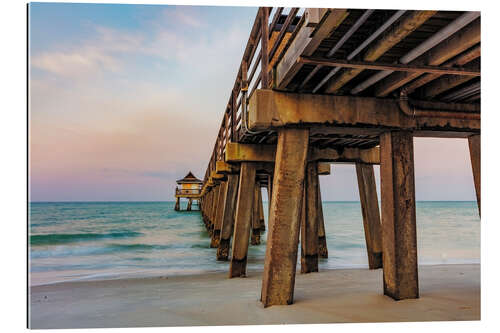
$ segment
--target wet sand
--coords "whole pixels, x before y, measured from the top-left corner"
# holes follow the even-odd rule
[[[419,266],[420,299],[397,301],[382,295],[382,270],[354,269],[331,270],[308,274],[297,274],[294,304],[289,306],[273,306],[265,309],[259,301],[261,284],[261,272],[249,272],[247,278],[228,279],[227,274],[221,273],[187,276],[126,279],[117,280],[68,282],[31,287],[31,328],[75,328],[221,325],[284,324],[363,322],[480,320],[480,265]]]

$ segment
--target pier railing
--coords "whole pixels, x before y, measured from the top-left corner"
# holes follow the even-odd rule
[[[235,82],[228,101],[204,178],[205,183],[213,170],[215,171],[217,161],[224,160],[227,142],[240,142],[249,132],[246,125],[246,107],[249,99],[258,88],[264,89],[272,87],[272,76],[273,66],[279,62],[294,36],[304,21],[304,11],[297,8],[291,8],[287,14],[283,14],[285,7],[260,7],[258,11],[241,61]]]

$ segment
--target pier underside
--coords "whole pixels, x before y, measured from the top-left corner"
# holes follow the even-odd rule
[[[205,177],[201,195],[201,206],[204,220],[212,237],[218,260],[231,260],[229,278],[245,276],[249,244],[260,244],[260,232],[266,228],[263,216],[261,188],[266,188],[269,200],[268,238],[260,299],[265,306],[293,303],[297,259],[300,239],[301,274],[318,272],[318,258],[328,258],[324,221],[321,206],[320,175],[330,174],[331,163],[350,163],[356,165],[369,269],[383,269],[383,293],[397,300],[419,297],[417,255],[413,137],[468,138],[478,204],[480,208],[480,16],[476,12],[407,11],[336,9],[291,9],[287,15],[282,15],[283,10],[264,7],[259,10],[223,119]],[[377,196],[373,165],[380,165],[381,208]],[[256,44],[268,52],[257,51]]]

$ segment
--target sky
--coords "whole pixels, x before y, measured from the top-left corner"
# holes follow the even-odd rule
[[[175,181],[191,170],[199,179],[203,177],[257,10],[253,7],[208,7],[192,6],[31,3],[29,12],[30,108],[29,152],[30,156],[30,201],[153,201],[173,200]],[[475,196],[467,142],[463,139],[431,139],[415,138],[415,172],[417,200],[475,200]],[[332,165],[332,175],[320,177],[323,200],[359,200],[354,165]],[[378,186],[379,167],[375,167]]]

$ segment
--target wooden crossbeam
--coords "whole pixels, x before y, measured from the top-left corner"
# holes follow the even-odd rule
[[[221,174],[234,174],[239,173],[239,166],[237,165],[227,163],[223,161],[217,161],[216,164],[216,173],[220,175]]]
[[[354,148],[345,148],[342,150],[331,148],[320,149],[315,147],[311,147],[308,156],[308,161],[336,162],[341,163],[349,163],[360,162],[368,164],[379,164],[380,160],[379,155],[379,148],[375,147],[366,149]],[[227,163],[252,162],[259,162],[274,163],[276,158],[276,145],[249,144],[239,143],[229,143],[227,147],[225,161]],[[322,175],[329,171],[329,166],[322,166]],[[321,166],[323,163],[319,163]]]
[[[211,177],[213,181],[216,181],[221,180],[225,177],[224,176],[223,174],[219,174],[215,171],[217,170],[213,170],[211,173],[210,177]]]
[[[444,67],[462,66],[480,57],[481,49],[479,44],[471,49],[447,61],[440,66]],[[437,79],[442,75],[439,74],[426,74],[413,81],[405,86],[404,88],[409,95],[418,88],[429,83],[430,82]]]
[[[366,97],[309,94],[284,92],[260,89],[252,97],[249,102],[249,130],[269,130],[282,127],[297,126],[323,126],[325,131],[331,127],[350,127],[351,134],[356,134],[357,129],[373,128],[384,129],[405,129],[417,131],[443,131],[449,133],[449,137],[455,137],[454,133],[464,132],[477,133],[480,129],[480,120],[474,119],[468,120],[462,119],[434,117],[416,117],[405,114],[401,108],[399,99],[386,99]],[[456,110],[463,104],[446,103],[444,109],[438,109],[434,112]],[[465,108],[461,108],[463,112],[469,112]],[[430,104],[426,109],[432,109]]]
[[[319,162],[317,171],[318,175],[330,175],[331,173],[331,167],[330,163],[327,163]]]
[[[337,59],[319,58],[303,57],[299,57],[297,61],[304,64],[319,65],[324,66],[354,68],[358,69],[383,70],[388,70],[405,72],[428,73],[438,74],[442,75],[446,74],[450,74],[468,76],[480,76],[481,74],[479,70],[473,70],[466,68],[456,68],[433,66],[394,64],[372,62],[354,61],[349,61]]]

